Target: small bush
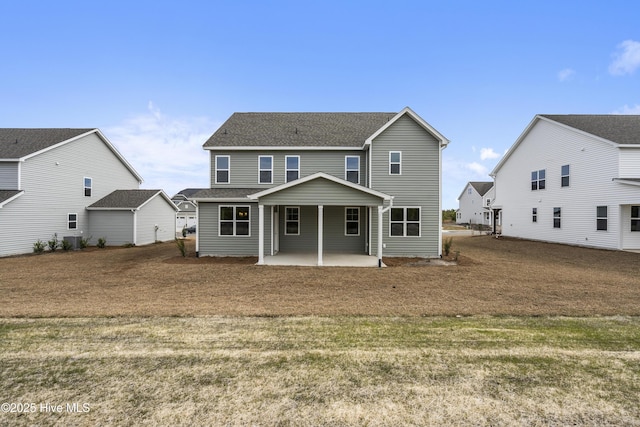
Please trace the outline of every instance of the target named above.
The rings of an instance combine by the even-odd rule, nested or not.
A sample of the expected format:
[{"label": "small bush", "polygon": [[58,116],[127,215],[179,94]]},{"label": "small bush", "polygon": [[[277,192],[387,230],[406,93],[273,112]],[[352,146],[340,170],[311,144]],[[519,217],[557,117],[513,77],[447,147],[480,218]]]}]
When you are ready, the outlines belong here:
[{"label": "small bush", "polygon": [[81,238],[80,241],[80,248],[83,249],[87,248],[89,245],[89,241],[91,240],[92,236],[87,237],[89,238]]},{"label": "small bush", "polygon": [[175,238],[175,241],[178,248],[180,252],[183,257],[186,257],[187,253],[186,250],[185,241],[182,239]]},{"label": "small bush", "polygon": [[97,246],[99,248],[105,248],[106,244],[106,239],[105,237],[101,237],[98,239]]},{"label": "small bush", "polygon": [[60,246],[60,242],[57,237],[57,233],[54,233],[51,240],[48,241],[47,244],[48,247],[51,252],[55,252],[61,245]]},{"label": "small bush", "polygon": [[73,243],[70,241],[66,240],[62,240],[61,245],[61,249],[62,247],[63,251],[68,251],[72,249],[73,249]]},{"label": "small bush", "polygon": [[444,239],[443,244],[444,255],[447,256],[450,254],[451,247],[453,242],[453,238],[451,237],[447,237],[449,238]]},{"label": "small bush", "polygon": [[33,252],[37,254],[41,254],[44,252],[45,248],[45,243],[39,239],[33,244]]}]

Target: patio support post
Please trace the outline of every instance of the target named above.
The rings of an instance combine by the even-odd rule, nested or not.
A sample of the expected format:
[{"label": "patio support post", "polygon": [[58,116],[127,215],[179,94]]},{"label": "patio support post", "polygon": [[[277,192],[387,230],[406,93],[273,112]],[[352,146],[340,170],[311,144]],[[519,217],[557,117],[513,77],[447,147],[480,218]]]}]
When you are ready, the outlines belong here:
[{"label": "patio support post", "polygon": [[378,263],[379,267],[383,266],[382,265],[382,261],[383,239],[383,206],[378,206],[378,241],[377,239],[378,245],[377,251]]},{"label": "patio support post", "polygon": [[264,265],[264,205],[260,204],[258,205],[259,217],[259,236],[258,265]]},{"label": "patio support post", "polygon": [[322,267],[323,263],[323,205],[318,205],[318,260],[317,265]]}]

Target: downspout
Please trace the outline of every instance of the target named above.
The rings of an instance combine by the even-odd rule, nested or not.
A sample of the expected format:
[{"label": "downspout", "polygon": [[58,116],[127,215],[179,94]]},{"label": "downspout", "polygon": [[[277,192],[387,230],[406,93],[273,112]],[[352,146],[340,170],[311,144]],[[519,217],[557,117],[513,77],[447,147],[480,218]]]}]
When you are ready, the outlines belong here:
[{"label": "downspout", "polygon": [[382,266],[383,241],[383,223],[382,218],[384,213],[388,212],[393,206],[393,201],[394,197],[391,195],[389,206],[385,208],[381,206],[378,207],[378,267],[381,268]]}]

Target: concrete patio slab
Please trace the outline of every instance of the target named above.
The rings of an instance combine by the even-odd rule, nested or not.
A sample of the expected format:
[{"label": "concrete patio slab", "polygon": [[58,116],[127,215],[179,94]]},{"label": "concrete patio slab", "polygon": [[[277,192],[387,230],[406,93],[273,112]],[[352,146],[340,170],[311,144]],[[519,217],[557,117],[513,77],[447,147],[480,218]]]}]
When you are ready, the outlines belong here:
[{"label": "concrete patio slab", "polygon": [[[323,257],[323,266],[330,267],[378,267],[378,258],[374,256],[355,254],[327,254],[325,253]],[[279,266],[317,266],[317,253],[297,253],[295,254],[278,254],[274,256],[265,256],[264,265]],[[383,268],[386,265],[382,264]]]}]

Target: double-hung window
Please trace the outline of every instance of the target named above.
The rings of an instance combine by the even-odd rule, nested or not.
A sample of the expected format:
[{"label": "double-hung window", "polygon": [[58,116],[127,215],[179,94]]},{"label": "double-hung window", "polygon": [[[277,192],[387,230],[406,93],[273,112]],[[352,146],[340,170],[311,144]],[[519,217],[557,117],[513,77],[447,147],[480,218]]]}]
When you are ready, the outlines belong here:
[{"label": "double-hung window", "polygon": [[414,208],[410,207],[404,207],[402,208],[391,208],[390,217],[390,236],[400,236],[405,237],[414,236],[419,237],[420,235],[421,216],[419,207]]},{"label": "double-hung window", "polygon": [[230,183],[230,156],[226,155],[219,155],[215,157],[215,183],[220,184],[226,184]]},{"label": "double-hung window", "polygon": [[640,206],[631,206],[631,231],[640,231]]},{"label": "double-hung window", "polygon": [[68,216],[68,230],[76,230],[78,227],[78,217],[77,213],[69,213]]},{"label": "double-hung window", "polygon": [[596,229],[599,231],[606,231],[608,227],[608,210],[607,206],[597,206],[596,211],[596,220],[597,224]]},{"label": "double-hung window", "polygon": [[300,178],[300,156],[285,156],[285,161],[286,183]]},{"label": "double-hung window", "polygon": [[390,151],[389,154],[389,175],[401,175],[402,152],[398,151]]},{"label": "double-hung window", "polygon": [[219,206],[219,236],[250,236],[250,206]]},{"label": "double-hung window", "polygon": [[536,223],[537,222],[537,218],[538,214],[537,208],[532,208],[532,222]]},{"label": "double-hung window", "polygon": [[285,207],[285,235],[300,235],[300,207]]},{"label": "double-hung window", "polygon": [[531,172],[531,191],[546,189],[546,169]]},{"label": "double-hung window", "polygon": [[561,187],[568,187],[570,182],[570,166],[568,165],[564,165],[562,166],[561,167]]},{"label": "double-hung window", "polygon": [[359,215],[360,209],[357,207],[345,207],[345,235],[350,236],[359,236],[360,232],[359,227]]},{"label": "double-hung window", "polygon": [[559,207],[554,207],[553,210],[553,227],[556,228],[561,228],[561,208]]},{"label": "double-hung window", "polygon": [[345,156],[345,180],[356,184],[360,183],[359,177],[360,161],[360,156]]},{"label": "double-hung window", "polygon": [[258,163],[259,184],[273,184],[273,156],[259,156]]},{"label": "double-hung window", "polygon": [[92,178],[88,177],[85,177],[83,181],[84,191],[84,195],[87,197],[91,197],[92,193]]}]

